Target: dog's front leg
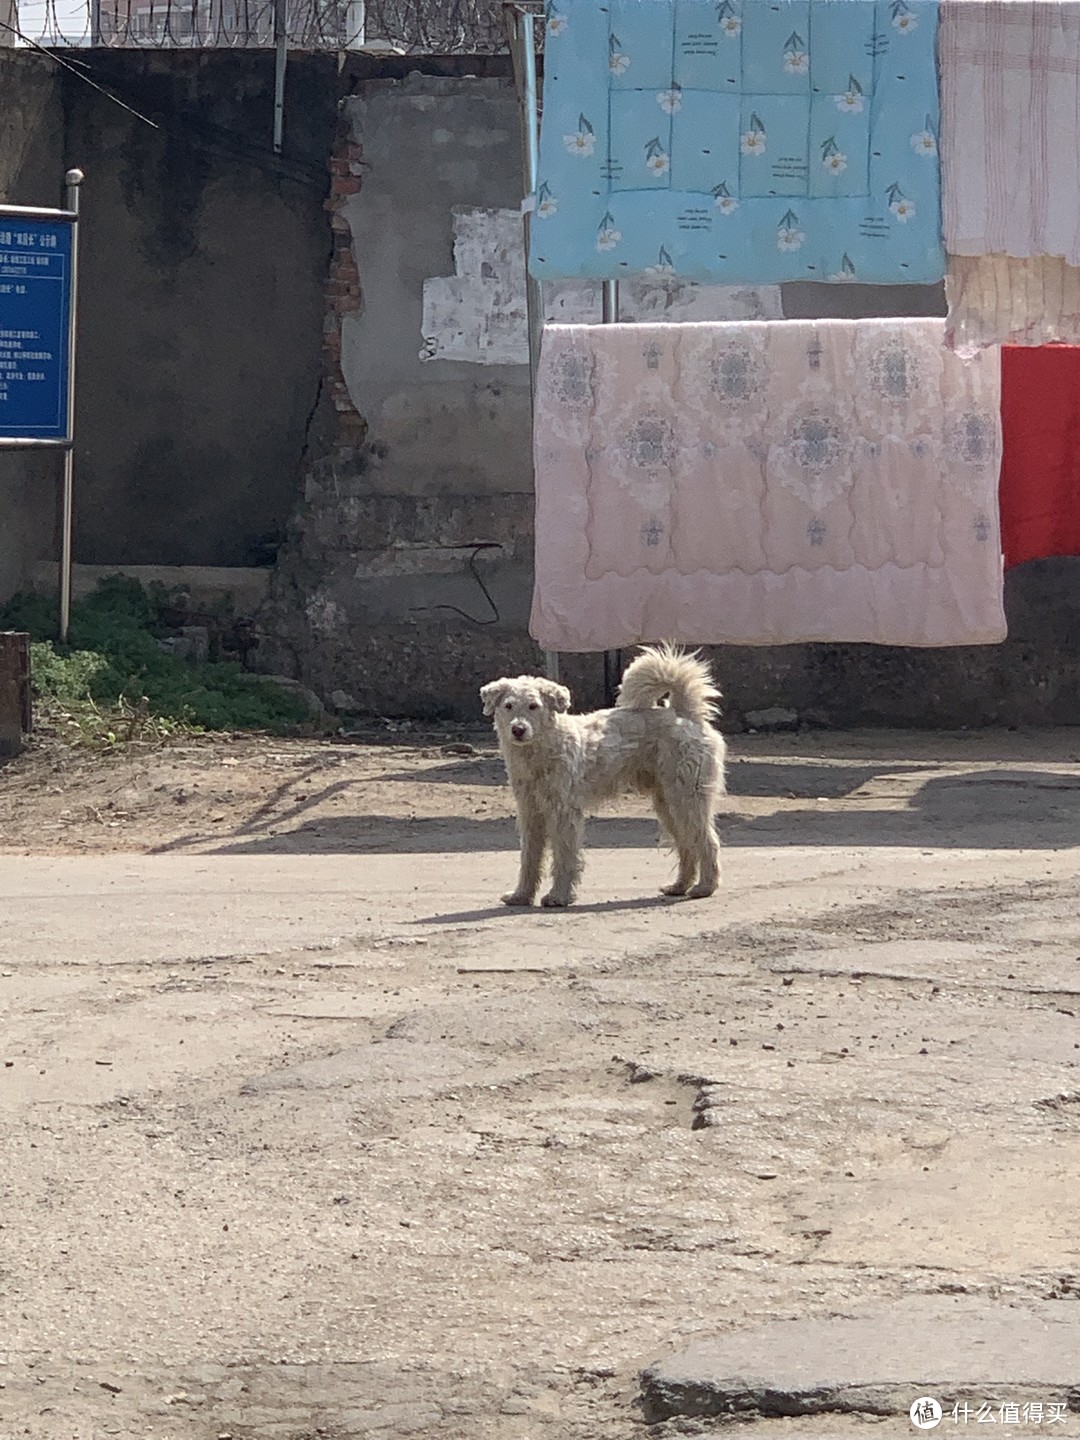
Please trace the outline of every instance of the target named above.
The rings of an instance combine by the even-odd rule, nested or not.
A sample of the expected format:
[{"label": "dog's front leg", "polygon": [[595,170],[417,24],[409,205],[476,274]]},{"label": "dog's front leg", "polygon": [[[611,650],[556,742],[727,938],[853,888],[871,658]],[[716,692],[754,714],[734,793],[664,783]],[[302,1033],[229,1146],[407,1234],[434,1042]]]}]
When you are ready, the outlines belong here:
[{"label": "dog's front leg", "polygon": [[546,832],[542,812],[532,807],[519,806],[518,824],[520,835],[520,866],[518,882],[514,891],[502,897],[503,903],[513,906],[527,906],[532,905],[539,887],[546,844]]},{"label": "dog's front leg", "polygon": [[546,907],[565,907],[573,904],[576,897],[576,888],[583,866],[582,852],[584,829],[584,813],[577,810],[559,809],[552,818],[553,880],[551,889],[543,898],[541,904]]}]

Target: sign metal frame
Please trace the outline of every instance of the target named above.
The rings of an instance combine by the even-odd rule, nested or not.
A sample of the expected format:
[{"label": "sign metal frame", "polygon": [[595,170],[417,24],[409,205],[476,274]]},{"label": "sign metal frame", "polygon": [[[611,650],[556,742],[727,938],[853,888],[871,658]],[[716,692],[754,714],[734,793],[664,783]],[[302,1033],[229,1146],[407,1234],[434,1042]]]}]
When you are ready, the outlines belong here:
[{"label": "sign metal frame", "polygon": [[[6,228],[6,222],[24,222],[32,225],[53,227],[63,225],[70,226],[70,246],[64,257],[68,262],[62,274],[35,277],[31,274],[19,277],[9,272],[16,267],[0,265],[0,287],[17,283],[21,279],[25,287],[36,286],[40,291],[43,280],[59,286],[55,300],[50,299],[46,305],[34,307],[34,313],[44,312],[47,319],[55,319],[59,313],[63,354],[55,357],[50,378],[59,385],[63,435],[0,434],[0,449],[52,448],[67,449],[73,444],[73,434],[71,398],[75,341],[75,298],[77,264],[78,210],[5,205],[0,205],[0,229]],[[7,247],[0,245],[0,252],[11,254],[22,252],[30,259],[52,258],[46,250],[27,247]],[[0,328],[2,328],[5,295],[0,288]],[[38,230],[39,237],[47,232]]]},{"label": "sign metal frame", "polygon": [[[56,436],[21,434],[0,435],[0,452],[42,449],[60,450],[64,455],[60,571],[59,640],[65,644],[68,638],[71,597],[75,411],[75,372],[77,327],[79,224],[79,190],[84,178],[82,170],[72,168],[66,172],[66,209],[5,205],[0,205],[0,226],[21,221],[29,225],[70,225],[70,242],[66,272],[60,276],[60,316],[66,320],[66,334],[58,337],[66,346],[62,358],[49,355],[60,383],[64,434]],[[14,261],[7,267],[13,274],[0,274],[0,284],[34,283],[35,276],[15,274],[21,267]],[[9,255],[22,253],[40,258],[48,254],[49,246],[0,246]],[[9,373],[24,375],[26,370],[16,370],[18,349],[2,350],[15,359]],[[54,297],[41,313],[56,316]],[[5,293],[0,290],[0,331],[4,328],[2,323]],[[15,384],[43,383],[20,378]],[[29,294],[24,285],[18,299]],[[10,429],[20,428],[13,421]],[[55,275],[42,278],[57,279]]]}]

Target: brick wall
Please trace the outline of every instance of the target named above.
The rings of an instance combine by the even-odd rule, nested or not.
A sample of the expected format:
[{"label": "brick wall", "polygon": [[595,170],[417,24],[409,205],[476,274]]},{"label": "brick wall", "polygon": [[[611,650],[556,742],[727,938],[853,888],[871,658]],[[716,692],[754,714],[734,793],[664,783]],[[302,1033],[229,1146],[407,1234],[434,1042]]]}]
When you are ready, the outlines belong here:
[{"label": "brick wall", "polygon": [[327,307],[324,325],[324,381],[335,411],[337,426],[336,445],[346,449],[362,445],[366,437],[367,425],[351,397],[342,370],[342,326],[344,317],[359,311],[363,301],[359,271],[352,241],[352,232],[345,211],[345,201],[361,192],[362,184],[362,146],[353,139],[348,124],[339,124],[330,161],[330,192],[323,206],[329,213],[332,244],[326,291]]}]

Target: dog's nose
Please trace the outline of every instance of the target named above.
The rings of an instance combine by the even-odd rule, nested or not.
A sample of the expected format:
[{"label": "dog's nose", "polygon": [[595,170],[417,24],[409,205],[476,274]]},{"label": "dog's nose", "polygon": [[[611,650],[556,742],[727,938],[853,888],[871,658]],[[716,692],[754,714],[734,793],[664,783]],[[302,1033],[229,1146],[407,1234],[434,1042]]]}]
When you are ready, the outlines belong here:
[{"label": "dog's nose", "polygon": [[511,734],[516,739],[522,739],[526,734],[526,727],[520,723],[516,723],[511,726]]}]

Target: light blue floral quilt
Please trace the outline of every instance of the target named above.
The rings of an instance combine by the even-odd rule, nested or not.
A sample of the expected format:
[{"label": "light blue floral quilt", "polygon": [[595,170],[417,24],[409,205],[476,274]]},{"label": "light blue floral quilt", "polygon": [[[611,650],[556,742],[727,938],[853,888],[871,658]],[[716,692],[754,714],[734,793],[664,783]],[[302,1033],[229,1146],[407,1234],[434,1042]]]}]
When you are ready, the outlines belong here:
[{"label": "light blue floral quilt", "polygon": [[705,283],[751,285],[798,280],[929,283],[942,279],[935,0],[553,0],[547,12],[540,159],[530,267],[535,276],[605,279],[670,275]]}]

